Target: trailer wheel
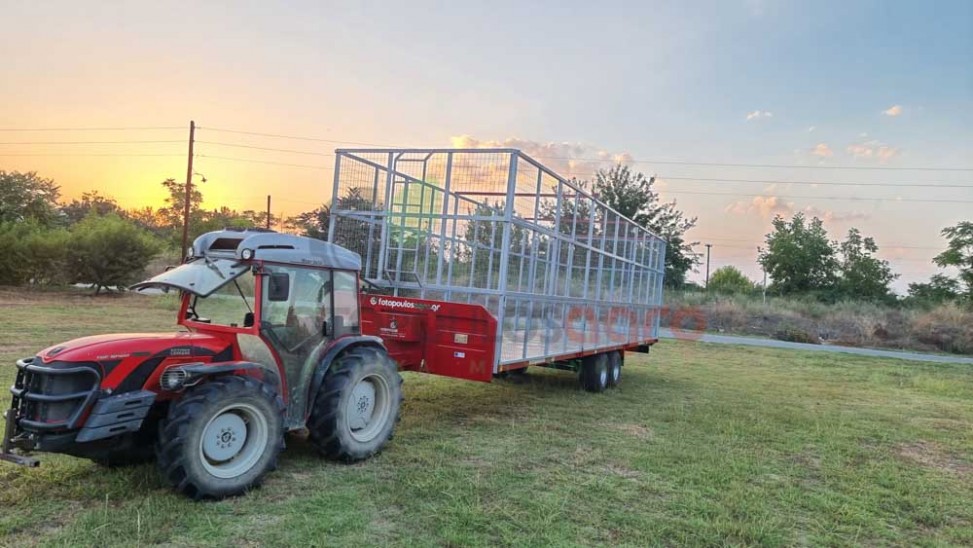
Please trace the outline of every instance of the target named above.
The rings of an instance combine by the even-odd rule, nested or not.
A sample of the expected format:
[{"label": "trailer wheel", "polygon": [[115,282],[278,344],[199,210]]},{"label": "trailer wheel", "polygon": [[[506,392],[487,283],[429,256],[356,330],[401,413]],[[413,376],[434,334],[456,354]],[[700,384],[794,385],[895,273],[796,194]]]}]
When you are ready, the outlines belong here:
[{"label": "trailer wheel", "polygon": [[402,380],[395,364],[383,349],[367,346],[357,346],[339,355],[330,367],[315,399],[308,423],[309,439],[325,457],[345,462],[354,462],[366,459],[378,453],[392,437],[399,415],[402,398]]},{"label": "trailer wheel", "polygon": [[267,472],[275,468],[279,452],[283,449],[283,403],[272,387],[250,377],[228,376],[214,379],[191,389],[170,406],[168,415],[161,426],[157,451],[158,465],[163,475],[176,490],[194,499],[227,497],[241,494],[250,488],[258,486]]},{"label": "trailer wheel", "polygon": [[583,358],[580,374],[580,381],[582,386],[586,391],[593,392],[603,392],[608,385],[609,372],[608,361],[608,356],[603,353]]},{"label": "trailer wheel", "polygon": [[623,357],[620,351],[616,351],[608,353],[608,387],[613,388],[619,385],[621,378]]}]

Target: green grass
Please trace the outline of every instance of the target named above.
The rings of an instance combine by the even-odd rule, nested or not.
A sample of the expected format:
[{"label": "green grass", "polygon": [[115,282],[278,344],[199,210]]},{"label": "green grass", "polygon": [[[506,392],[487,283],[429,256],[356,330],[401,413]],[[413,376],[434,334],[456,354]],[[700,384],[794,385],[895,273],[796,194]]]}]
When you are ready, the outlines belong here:
[{"label": "green grass", "polygon": [[[341,465],[319,459],[304,440],[290,438],[279,470],[270,474],[264,486],[245,496],[220,502],[194,503],[169,492],[151,465],[109,471],[83,460],[46,454],[39,470],[0,465],[0,545],[216,545],[592,545],[968,545],[973,542],[973,376],[968,367],[672,341],[657,345],[650,356],[628,355],[621,388],[597,396],[580,392],[573,376],[563,372],[533,371],[526,382],[477,383],[406,373],[406,400],[396,437],[382,454],[360,465]],[[173,325],[172,304],[136,297],[108,298],[0,293],[0,309],[7,313],[0,340],[0,361],[5,364],[66,338],[115,330],[160,330]],[[13,365],[0,368],[0,386],[11,384]]]}]

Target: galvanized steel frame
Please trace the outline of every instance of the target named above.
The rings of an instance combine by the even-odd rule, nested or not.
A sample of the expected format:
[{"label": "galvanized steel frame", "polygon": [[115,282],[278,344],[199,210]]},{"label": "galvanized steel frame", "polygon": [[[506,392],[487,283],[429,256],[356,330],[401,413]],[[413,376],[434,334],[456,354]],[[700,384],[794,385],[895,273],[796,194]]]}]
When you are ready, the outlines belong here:
[{"label": "galvanized steel frame", "polygon": [[[657,337],[664,270],[665,240],[608,207],[578,185],[516,149],[337,149],[328,240],[359,252],[363,260],[362,277],[390,287],[395,295],[484,304],[498,319],[496,372],[506,363],[540,363],[583,350],[647,342]],[[419,195],[418,205],[410,202],[410,191]],[[489,197],[503,197],[503,203],[490,204]],[[575,253],[583,254],[583,264],[576,264]],[[552,192],[544,192],[545,181],[553,185]],[[570,221],[570,233],[565,233],[564,221]],[[518,178],[527,173],[528,184]],[[531,201],[521,208],[523,197]]]}]

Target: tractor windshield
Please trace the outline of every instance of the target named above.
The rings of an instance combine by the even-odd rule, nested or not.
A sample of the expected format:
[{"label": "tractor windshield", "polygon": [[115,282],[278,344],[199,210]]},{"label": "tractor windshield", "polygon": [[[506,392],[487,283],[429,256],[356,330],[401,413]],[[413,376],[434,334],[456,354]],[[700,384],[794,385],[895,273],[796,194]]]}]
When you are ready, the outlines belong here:
[{"label": "tractor windshield", "polygon": [[203,322],[234,327],[249,327],[253,325],[254,316],[255,277],[250,271],[246,271],[229,282],[205,297],[193,296],[187,311],[187,319]]},{"label": "tractor windshield", "polygon": [[234,259],[214,259],[202,257],[194,259],[189,262],[134,285],[129,288],[139,291],[151,288],[160,289],[164,291],[175,289],[188,292],[200,297],[206,297],[228,284],[249,269],[249,265]]}]

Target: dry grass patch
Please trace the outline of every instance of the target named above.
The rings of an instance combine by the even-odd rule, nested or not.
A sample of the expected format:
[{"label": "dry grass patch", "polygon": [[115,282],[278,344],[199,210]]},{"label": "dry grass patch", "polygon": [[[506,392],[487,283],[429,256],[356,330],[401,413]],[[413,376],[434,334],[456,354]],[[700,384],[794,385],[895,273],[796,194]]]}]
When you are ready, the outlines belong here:
[{"label": "dry grass patch", "polygon": [[926,468],[967,477],[973,470],[973,463],[961,460],[937,443],[925,441],[918,441],[898,445],[895,452],[901,457],[907,460],[921,465]]}]

